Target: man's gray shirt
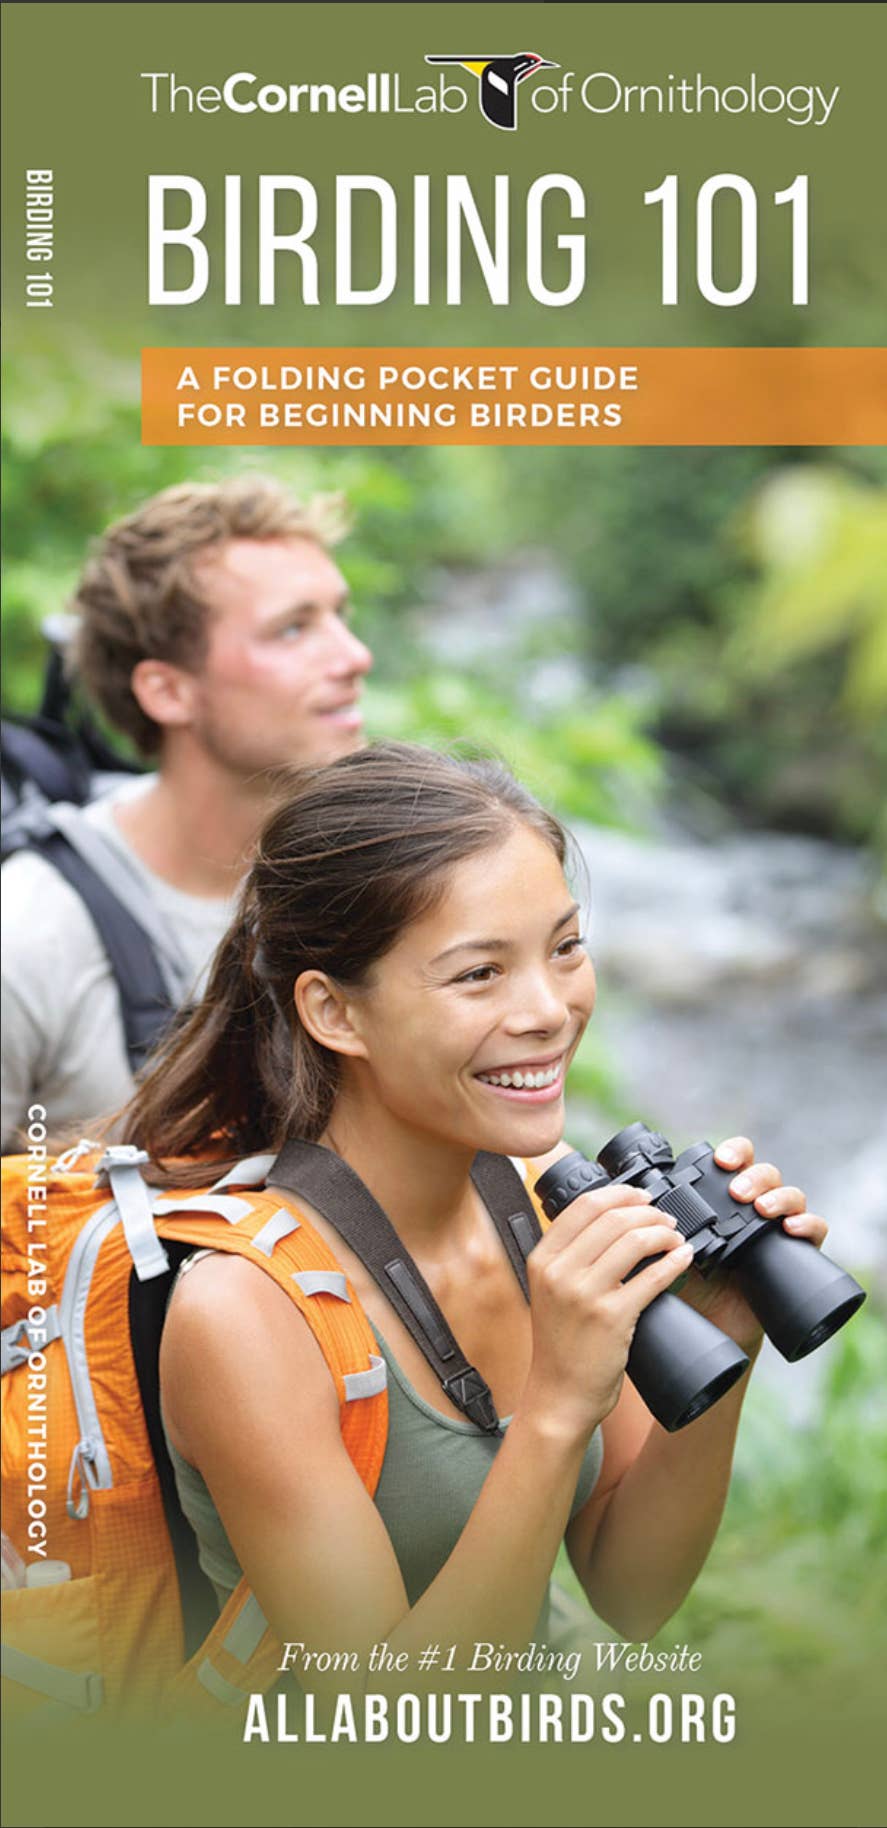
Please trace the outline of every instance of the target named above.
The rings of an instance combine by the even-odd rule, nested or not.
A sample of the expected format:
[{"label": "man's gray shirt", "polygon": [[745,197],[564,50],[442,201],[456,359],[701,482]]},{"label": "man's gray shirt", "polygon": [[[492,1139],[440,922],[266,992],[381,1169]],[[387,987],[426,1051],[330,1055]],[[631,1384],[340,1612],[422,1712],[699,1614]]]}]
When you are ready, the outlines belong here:
[{"label": "man's gray shirt", "polygon": [[[8,860],[1,872],[3,917],[2,1150],[16,1148],[31,1105],[44,1105],[51,1139],[78,1126],[87,1135],[91,1121],[118,1108],[128,1098],[133,1082],[126,1051],[118,995],[109,960],[90,916],[78,894],[43,857],[23,850]],[[147,781],[128,784],[83,809],[65,808],[58,823],[82,822],[85,836],[96,835],[112,851],[134,893],[177,956],[178,974],[193,996],[202,990],[213,954],[232,916],[234,899],[202,899],[175,889],[143,864],[118,829],[112,810],[121,798],[146,790]]]}]

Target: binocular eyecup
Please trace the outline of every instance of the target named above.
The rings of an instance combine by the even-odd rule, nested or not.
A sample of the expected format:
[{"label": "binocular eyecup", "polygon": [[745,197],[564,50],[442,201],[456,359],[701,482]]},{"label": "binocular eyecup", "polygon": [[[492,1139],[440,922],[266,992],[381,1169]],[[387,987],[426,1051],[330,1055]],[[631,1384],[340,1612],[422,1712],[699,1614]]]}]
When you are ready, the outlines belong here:
[{"label": "binocular eyecup", "polygon": [[[731,1272],[768,1337],[787,1360],[794,1362],[817,1348],[852,1317],[866,1297],[858,1283],[807,1240],[790,1238],[777,1223],[761,1218],[750,1204],[735,1202],[728,1192],[733,1172],[718,1168],[709,1143],[694,1144],[675,1159],[666,1138],[636,1122],[609,1140],[593,1163],[577,1150],[553,1164],[535,1184],[545,1215],[553,1220],[580,1194],[617,1182],[645,1188],[658,1208],[676,1218],[679,1233],[694,1246],[694,1264],[705,1277],[717,1269]],[[670,1433],[688,1424],[726,1393],[748,1367],[748,1358],[730,1338],[671,1291],[665,1291],[648,1304],[639,1317],[625,1370],[654,1416]]]}]

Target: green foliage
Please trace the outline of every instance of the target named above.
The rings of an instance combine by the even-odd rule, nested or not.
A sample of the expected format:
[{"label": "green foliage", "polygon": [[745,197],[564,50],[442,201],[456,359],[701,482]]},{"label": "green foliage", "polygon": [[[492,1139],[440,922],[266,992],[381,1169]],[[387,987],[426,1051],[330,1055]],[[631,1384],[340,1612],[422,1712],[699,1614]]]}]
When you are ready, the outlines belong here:
[{"label": "green foliage", "polygon": [[887,711],[887,489],[876,489],[824,468],[787,471],[770,480],[751,505],[747,517],[748,544],[761,571],[755,587],[747,594],[746,613],[734,634],[733,651],[753,674],[794,664],[800,656],[847,647],[843,695],[849,713],[873,722]]},{"label": "green foliage", "polygon": [[[730,1671],[732,1685],[779,1684],[789,1677],[826,1672],[836,1692],[877,1668],[887,1613],[887,1331],[884,1314],[870,1297],[868,1304],[824,1350],[826,1360],[809,1414],[801,1425],[791,1419],[759,1373],[752,1381],[741,1421],[733,1478],[722,1526],[707,1563],[684,1604],[659,1636],[663,1648],[684,1640],[704,1653],[705,1670]],[[558,1565],[558,1580],[578,1596],[578,1585],[564,1557]]]},{"label": "green foliage", "polygon": [[[64,604],[90,541],[111,520],[166,484],[250,469],[271,471],[299,491],[342,488],[353,502],[355,530],[342,552],[363,632],[377,653],[379,727],[438,740],[468,733],[494,743],[567,813],[611,819],[643,805],[655,774],[650,736],[681,757],[685,776],[736,816],[860,840],[877,838],[887,796],[887,630],[884,496],[887,455],[876,450],[787,453],[772,449],[490,448],[299,449],[143,448],[132,367],[78,343],[64,352],[20,354],[5,389],[6,701],[21,710],[35,704],[42,668],[41,617]],[[413,610],[434,605],[438,571],[513,561],[527,548],[554,552],[577,593],[577,623],[545,620],[505,665],[472,666],[470,678],[433,666],[414,637]],[[593,667],[594,692],[545,719],[526,710],[522,668],[548,650],[581,654]]]},{"label": "green foliage", "polygon": [[[840,1683],[842,1668],[875,1668],[887,1614],[887,1412],[884,1397],[887,1351],[884,1315],[868,1305],[828,1349],[829,1357],[815,1410],[803,1426],[791,1425],[770,1391],[752,1386],[740,1435],[736,1471],[721,1537],[703,1577],[670,1628],[711,1642],[712,1651],[724,1657],[740,1636],[747,1663],[774,1677],[816,1663],[828,1668],[831,1679]],[[721,1620],[732,1618],[743,1628],[723,1641]]]},{"label": "green foliage", "polygon": [[[650,730],[712,797],[749,822],[806,829],[858,840],[878,838],[887,791],[887,720],[883,715],[887,674],[887,573],[884,495],[887,453],[877,450],[787,453],[777,449],[627,449],[489,453],[507,464],[507,491],[527,540],[551,543],[565,558],[583,596],[585,647],[603,682],[628,690],[645,706]],[[778,557],[773,522],[797,526],[802,500],[815,538],[790,564]]]},{"label": "green foliage", "polygon": [[[752,559],[754,575],[732,600],[733,624],[726,646],[726,666],[775,730],[762,781],[762,804],[781,798],[783,817],[818,806],[820,821],[853,838],[873,838],[887,849],[887,822],[884,811],[887,782],[887,488],[827,464],[786,468],[766,481],[735,520],[736,544]],[[761,760],[749,772],[761,778]]]},{"label": "green foliage", "polygon": [[443,747],[469,739],[484,749],[499,754],[536,794],[564,814],[606,824],[625,824],[624,780],[654,784],[658,776],[658,760],[654,749],[641,732],[637,709],[627,700],[612,698],[590,703],[581,716],[577,712],[557,720],[551,716],[534,719],[526,710],[518,722],[512,696],[506,697],[474,675],[440,671],[420,673],[407,682],[368,686],[367,698],[371,733]]}]

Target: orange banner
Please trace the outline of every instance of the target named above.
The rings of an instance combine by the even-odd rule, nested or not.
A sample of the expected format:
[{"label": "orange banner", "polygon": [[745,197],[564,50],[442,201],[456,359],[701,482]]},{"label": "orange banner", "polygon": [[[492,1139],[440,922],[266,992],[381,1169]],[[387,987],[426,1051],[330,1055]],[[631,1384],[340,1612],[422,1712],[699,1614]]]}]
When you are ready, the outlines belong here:
[{"label": "orange banner", "polygon": [[880,348],[376,348],[145,348],[142,353],[142,440],[148,445],[574,445],[866,445],[887,442],[887,350]]}]

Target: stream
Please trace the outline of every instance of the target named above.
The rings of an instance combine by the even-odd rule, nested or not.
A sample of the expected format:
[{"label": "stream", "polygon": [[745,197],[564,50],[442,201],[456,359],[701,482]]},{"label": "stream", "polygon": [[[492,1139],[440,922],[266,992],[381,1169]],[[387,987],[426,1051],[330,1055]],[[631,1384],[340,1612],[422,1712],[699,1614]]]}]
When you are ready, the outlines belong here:
[{"label": "stream", "polygon": [[[667,1135],[677,1150],[702,1137],[714,1143],[738,1132],[752,1137],[759,1159],[773,1159],[831,1225],[825,1250],[868,1288],[887,1296],[887,955],[884,928],[872,913],[872,870],[863,857],[819,839],[763,833],[743,834],[704,844],[697,839],[643,840],[587,826],[577,833],[591,880],[590,946],[598,972],[598,1000],[592,1026],[621,1100],[638,1116]],[[766,1341],[758,1373],[799,1425],[815,1411],[817,1385],[838,1338],[799,1364],[788,1365]],[[593,1145],[600,1146],[616,1125],[606,1114],[596,1114]]]}]

